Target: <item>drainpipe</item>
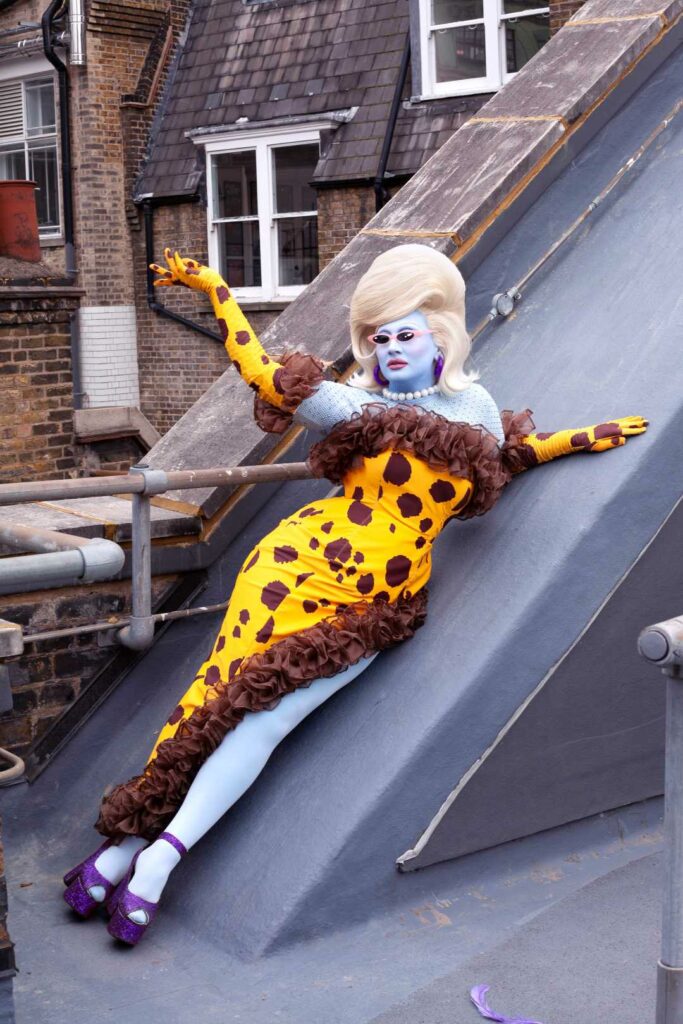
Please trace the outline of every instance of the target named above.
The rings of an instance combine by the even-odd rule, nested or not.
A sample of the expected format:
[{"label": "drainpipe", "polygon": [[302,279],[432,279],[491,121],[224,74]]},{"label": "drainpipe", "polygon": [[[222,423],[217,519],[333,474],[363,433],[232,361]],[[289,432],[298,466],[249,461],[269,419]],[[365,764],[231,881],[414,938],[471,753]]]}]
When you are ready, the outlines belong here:
[{"label": "drainpipe", "polygon": [[388,202],[389,196],[384,184],[389,156],[402,95],[405,85],[409,65],[411,49],[410,44],[410,33],[407,33],[402,58],[384,138],[377,174],[374,180],[374,188],[376,200],[376,213]]},{"label": "drainpipe", "polygon": [[53,42],[53,21],[64,0],[52,0],[41,20],[44,53],[49,62],[54,66],[58,74],[59,90],[60,132],[63,191],[64,228],[66,269],[68,277],[74,277],[76,273],[74,250],[73,207],[73,193],[69,109],[69,94],[67,70],[65,65],[55,52]]},{"label": "drainpipe", "polygon": [[158,314],[174,321],[223,345],[223,340],[221,336],[200,324],[170,310],[157,301],[154,285],[154,274],[148,265],[154,261],[153,218],[153,207],[150,200],[143,200],[143,211],[145,230],[146,258],[146,288],[147,302],[150,309]]},{"label": "drainpipe", "polygon": [[0,525],[0,543],[19,550],[27,550],[38,553],[0,559],[0,594],[93,582],[112,578],[122,570],[125,560],[125,553],[116,543],[102,538],[86,538],[33,527],[25,527],[9,523]]}]

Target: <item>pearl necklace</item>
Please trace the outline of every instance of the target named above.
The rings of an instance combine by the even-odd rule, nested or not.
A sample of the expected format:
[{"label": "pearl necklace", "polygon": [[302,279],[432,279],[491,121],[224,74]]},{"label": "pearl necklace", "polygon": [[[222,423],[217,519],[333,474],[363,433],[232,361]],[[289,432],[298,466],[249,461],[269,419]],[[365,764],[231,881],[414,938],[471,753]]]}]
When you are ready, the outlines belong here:
[{"label": "pearl necklace", "polygon": [[382,390],[383,396],[389,400],[398,401],[417,399],[430,396],[438,391],[438,385],[435,384],[427,388],[413,392],[393,392],[386,388]]}]

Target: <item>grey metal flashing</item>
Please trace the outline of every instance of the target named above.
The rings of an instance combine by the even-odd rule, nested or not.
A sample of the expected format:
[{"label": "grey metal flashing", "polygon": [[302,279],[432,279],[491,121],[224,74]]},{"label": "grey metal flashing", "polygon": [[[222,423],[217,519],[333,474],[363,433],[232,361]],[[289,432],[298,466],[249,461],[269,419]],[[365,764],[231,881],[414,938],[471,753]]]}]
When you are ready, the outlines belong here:
[{"label": "grey metal flashing", "polygon": [[198,127],[184,132],[185,137],[191,140],[199,140],[219,134],[228,133],[248,133],[256,131],[266,131],[273,128],[321,122],[331,127],[350,122],[358,110],[358,106],[343,109],[296,115],[277,117],[260,120],[253,120],[246,119],[227,124],[212,126]]}]

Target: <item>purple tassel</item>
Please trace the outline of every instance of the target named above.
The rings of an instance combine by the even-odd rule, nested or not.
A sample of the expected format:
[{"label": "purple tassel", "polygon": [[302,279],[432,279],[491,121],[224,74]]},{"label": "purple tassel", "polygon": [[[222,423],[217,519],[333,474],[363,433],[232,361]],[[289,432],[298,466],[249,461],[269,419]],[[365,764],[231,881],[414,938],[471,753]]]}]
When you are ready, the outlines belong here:
[{"label": "purple tassel", "polygon": [[497,1013],[490,1008],[485,998],[490,986],[486,985],[479,985],[472,988],[470,994],[471,999],[475,1006],[483,1017],[503,1024],[541,1024],[541,1022],[531,1020],[526,1018],[510,1017]]}]

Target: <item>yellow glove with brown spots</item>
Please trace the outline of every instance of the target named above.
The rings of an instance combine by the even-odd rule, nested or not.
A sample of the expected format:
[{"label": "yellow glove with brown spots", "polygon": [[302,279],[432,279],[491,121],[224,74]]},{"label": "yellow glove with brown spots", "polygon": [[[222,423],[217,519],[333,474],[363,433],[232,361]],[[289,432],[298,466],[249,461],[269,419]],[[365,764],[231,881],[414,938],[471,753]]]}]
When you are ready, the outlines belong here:
[{"label": "yellow glove with brown spots", "polygon": [[164,254],[168,269],[154,263],[149,266],[159,276],[154,282],[155,287],[182,285],[205,292],[210,298],[229,357],[243,378],[259,397],[282,409],[285,398],[279,379],[282,369],[281,365],[266,353],[227,285],[218,272],[191,259],[181,257],[179,253],[166,248]]},{"label": "yellow glove with brown spots", "polygon": [[600,452],[624,445],[628,436],[644,433],[650,423],[641,416],[632,416],[616,419],[595,425],[574,430],[570,429],[551,433],[540,433],[527,435],[521,438],[520,453],[529,467],[547,462],[560,456],[582,451],[587,452]]}]

